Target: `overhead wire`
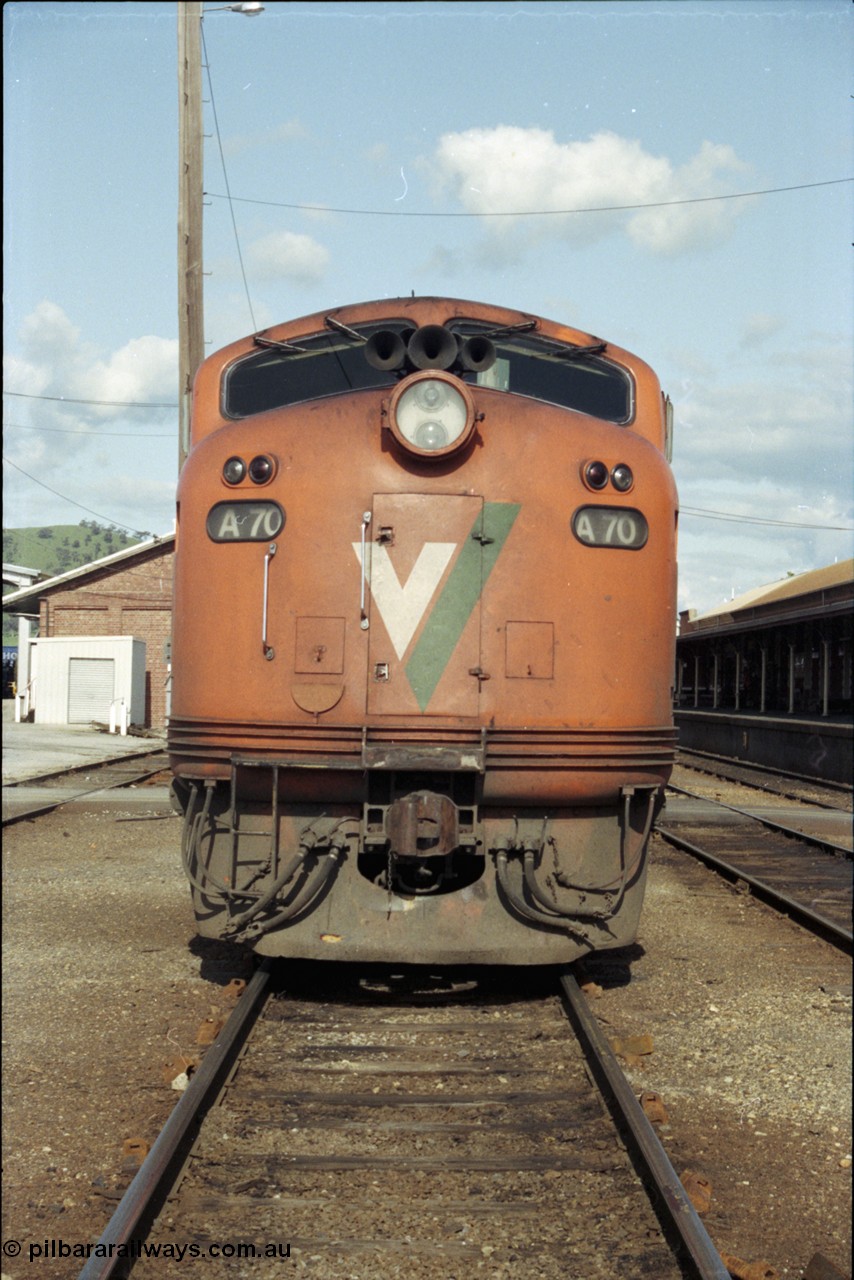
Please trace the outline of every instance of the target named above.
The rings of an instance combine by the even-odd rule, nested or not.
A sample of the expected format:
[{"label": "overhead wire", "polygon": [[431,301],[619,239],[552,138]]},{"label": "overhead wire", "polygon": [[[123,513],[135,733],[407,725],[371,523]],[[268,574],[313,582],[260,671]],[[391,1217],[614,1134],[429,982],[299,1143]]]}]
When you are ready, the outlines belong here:
[{"label": "overhead wire", "polygon": [[749,198],[824,187],[854,182],[854,176],[836,179],[749,191],[662,201],[600,206],[589,206],[566,209],[545,209],[498,211],[493,212],[392,210],[348,208],[304,203],[290,203],[235,196],[206,191],[205,195],[211,199],[227,199],[230,203],[240,202],[295,210],[361,216],[411,218],[447,218],[466,219],[547,217],[660,208]]},{"label": "overhead wire", "polygon": [[99,439],[107,437],[120,437],[138,440],[173,439],[176,433],[121,432],[94,430],[79,431],[69,428],[56,428],[10,423],[6,422],[2,424],[4,430],[26,430],[56,434],[66,434],[75,435],[81,438]]},{"label": "overhead wire", "polygon": [[[240,241],[234,206],[238,202],[272,207],[358,216],[424,218],[521,218],[575,215],[593,213],[642,210],[748,198],[850,183],[854,180],[850,177],[764,189],[674,200],[553,210],[518,210],[491,212],[357,209],[302,203],[271,201],[235,196],[231,192],[215,101],[210,65],[202,26],[202,42],[213,118],[226,193],[204,192],[209,199],[225,199],[229,205],[237,254],[253,330],[257,328]],[[683,515],[741,523],[829,531],[854,532],[850,527],[773,520],[695,508],[684,507],[680,510]],[[4,391],[4,395],[61,403],[127,408],[172,409],[179,407],[176,403],[109,401]],[[63,500],[101,519],[112,519],[79,503],[47,485],[4,456],[4,461],[32,481]],[[166,434],[159,433],[143,436],[126,433],[105,431],[88,433],[97,436],[120,436],[143,439],[167,438]],[[65,434],[79,434],[66,429],[28,427],[17,424],[6,424],[15,429],[42,430]],[[130,526],[111,520],[118,527],[136,533]]]},{"label": "overhead wire", "polygon": [[59,498],[100,519],[105,520],[117,527],[140,537],[144,537],[147,531],[140,531],[127,524],[123,523],[90,508],[70,498],[33,476],[3,454],[2,459],[4,464],[10,466],[38,485]]},{"label": "overhead wire", "polygon": [[201,37],[204,56],[204,64],[207,75],[210,98],[210,102],[224,180],[227,194],[225,198],[228,200],[238,259],[251,320],[253,333],[257,328],[241,247],[234,207],[234,201],[231,194],[220,129],[216,110],[211,71],[207,51],[204,32],[204,24],[201,23]]},{"label": "overhead wire", "polygon": [[19,398],[27,398],[61,403],[76,404],[98,405],[108,407],[120,407],[170,409],[178,409],[177,402],[171,403],[127,402],[43,395],[10,391],[3,389],[3,395]]},{"label": "overhead wire", "polygon": [[793,521],[778,520],[682,506],[679,514],[746,524],[827,531],[836,531],[854,533],[854,527],[819,524],[815,524]]},{"label": "overhead wire", "polygon": [[[680,515],[754,525],[782,527],[795,529],[853,533],[854,527],[770,519],[683,506],[680,510]],[[104,519],[112,519],[100,513],[96,512],[68,497],[39,480],[4,455],[3,461],[37,484],[66,501]],[[135,532],[131,527],[112,520],[117,526]],[[98,434],[109,435],[118,435],[127,433],[105,433]],[[162,438],[160,437],[134,437],[138,438]]]}]

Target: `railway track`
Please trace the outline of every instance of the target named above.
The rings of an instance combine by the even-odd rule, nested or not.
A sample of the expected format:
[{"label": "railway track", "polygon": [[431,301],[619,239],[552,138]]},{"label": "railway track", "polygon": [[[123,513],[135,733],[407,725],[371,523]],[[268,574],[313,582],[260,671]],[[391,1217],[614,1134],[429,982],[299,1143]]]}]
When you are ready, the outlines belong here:
[{"label": "railway track", "polygon": [[798,775],[794,775],[766,766],[753,765],[708,753],[682,749],[677,754],[677,766],[699,773],[761,791],[767,795],[778,796],[805,804],[848,812],[852,812],[852,787],[841,783],[825,782]]},{"label": "railway track", "polygon": [[824,834],[812,834],[771,818],[767,813],[756,813],[671,784],[667,792],[702,804],[697,809],[669,810],[657,828],[658,834],[672,845],[697,858],[729,880],[744,885],[759,898],[849,954],[852,950],[852,849]]},{"label": "railway track", "polygon": [[104,791],[142,785],[156,778],[168,768],[168,755],[160,747],[148,752],[137,753],[100,763],[92,763],[72,769],[43,774],[19,783],[7,783],[3,785],[3,804],[2,823],[4,827],[23,820],[35,818],[51,812],[69,803],[80,801]]},{"label": "railway track", "polygon": [[[513,996],[492,977],[467,989],[418,991],[402,976],[397,985],[366,986],[337,973],[335,990],[295,985],[274,992],[269,961],[253,977],[233,1016],[202,1063],[99,1242],[104,1253],[147,1239],[134,1272],[134,1280],[231,1276],[241,1247],[253,1280],[282,1275],[283,1255],[317,1276],[441,1278],[536,1276],[719,1278],[729,1275],[572,977],[528,975],[526,994]],[[79,1280],[106,1280],[121,1273],[114,1259],[91,1257]],[[175,1176],[199,1130],[178,1191],[167,1201]],[[226,1077],[228,1081],[218,1106],[211,1105]]]}]

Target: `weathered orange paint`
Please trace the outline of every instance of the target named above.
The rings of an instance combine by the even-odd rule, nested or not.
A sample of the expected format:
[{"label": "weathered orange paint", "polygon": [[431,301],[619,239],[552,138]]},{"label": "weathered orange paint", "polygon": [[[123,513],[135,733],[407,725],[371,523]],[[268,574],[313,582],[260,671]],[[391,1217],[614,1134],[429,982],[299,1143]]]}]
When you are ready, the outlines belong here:
[{"label": "weathered orange paint", "polygon": [[[551,816],[557,836],[543,834],[538,874],[548,883],[547,855],[569,881],[574,829],[585,831],[576,880],[587,884],[609,858],[590,831],[596,813],[603,833],[618,829],[625,788],[661,789],[669,776],[673,747],[671,685],[675,648],[676,490],[664,451],[664,408],[656,374],[640,359],[609,344],[602,357],[628,371],[634,386],[634,418],[623,426],[508,392],[468,384],[478,416],[472,439],[459,453],[430,462],[406,453],[387,430],[388,388],[365,390],[228,420],[222,407],[222,375],[235,361],[257,350],[249,336],[206,359],[195,380],[191,451],[181,476],[175,578],[171,752],[174,774],[183,782],[230,779],[234,754],[283,765],[278,784],[282,845],[293,844],[314,815],[338,812],[348,834],[338,873],[319,906],[254,941],[267,954],[352,958],[539,963],[571,959],[595,946],[625,945],[634,935],[643,889],[642,864],[610,933],[580,924],[577,934],[520,917],[502,899],[490,859],[498,841],[529,818]],[[403,772],[442,774],[436,751],[486,751],[483,772],[475,771],[482,874],[467,888],[426,897],[386,894],[360,873],[362,807],[382,771],[366,765],[366,744],[380,742],[410,753]],[[483,504],[514,504],[519,510],[424,711],[406,681],[405,668],[457,561],[448,563],[401,659],[368,588],[366,629],[360,616],[361,568],[355,550],[364,513],[376,513],[367,535],[375,547],[380,525],[394,528],[394,541],[384,548],[404,591],[426,543],[462,543]],[[348,326],[401,319],[413,328],[465,318],[503,328],[531,318],[515,311],[446,299],[417,298],[375,302],[296,320],[265,331],[265,338],[283,343],[323,331],[327,314]],[[215,503],[237,498],[278,501],[287,517],[267,567],[267,658],[261,641],[266,542],[213,543],[204,522]],[[572,513],[586,505],[641,511],[649,525],[648,543],[640,550],[584,546],[570,531]],[[223,462],[234,454],[246,459],[267,453],[277,465],[269,485],[229,487],[222,478]],[[582,478],[583,463],[629,464],[635,478],[630,492],[591,492]],[[270,809],[270,774],[248,769],[238,775],[238,793]],[[197,885],[196,906],[202,930],[217,937],[227,920],[221,903],[201,902]],[[536,334],[583,347],[592,335],[540,319]],[[430,749],[433,769],[413,770],[420,744]],[[521,844],[512,868],[521,882]],[[340,937],[333,951],[320,935]]]}]

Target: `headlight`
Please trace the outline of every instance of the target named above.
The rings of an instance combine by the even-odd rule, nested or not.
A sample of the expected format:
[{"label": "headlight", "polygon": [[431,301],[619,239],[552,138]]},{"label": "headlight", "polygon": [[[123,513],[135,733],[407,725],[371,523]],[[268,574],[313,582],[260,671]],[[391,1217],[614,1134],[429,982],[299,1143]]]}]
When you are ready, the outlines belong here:
[{"label": "headlight", "polygon": [[429,370],[412,376],[401,383],[392,396],[389,407],[389,418],[391,429],[399,443],[411,452],[429,457],[443,456],[455,452],[467,442],[473,429],[475,417],[474,404],[468,388],[452,376],[439,371]]}]

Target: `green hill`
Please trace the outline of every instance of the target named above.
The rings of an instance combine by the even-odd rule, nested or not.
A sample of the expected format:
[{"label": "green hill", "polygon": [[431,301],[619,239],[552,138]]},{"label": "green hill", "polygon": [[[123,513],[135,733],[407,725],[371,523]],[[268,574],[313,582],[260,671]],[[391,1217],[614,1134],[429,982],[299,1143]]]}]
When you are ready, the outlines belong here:
[{"label": "green hill", "polygon": [[[53,576],[82,566],[138,543],[142,540],[114,526],[100,524],[95,520],[84,520],[76,525],[58,525],[28,528],[3,529],[3,562],[37,570],[48,576]],[[17,624],[3,616],[3,644],[17,644]]]},{"label": "green hill", "polygon": [[93,520],[85,520],[76,525],[57,525],[34,528],[3,529],[3,562],[35,569],[52,576],[81,566],[137,543],[140,539],[114,526],[104,526]]}]

